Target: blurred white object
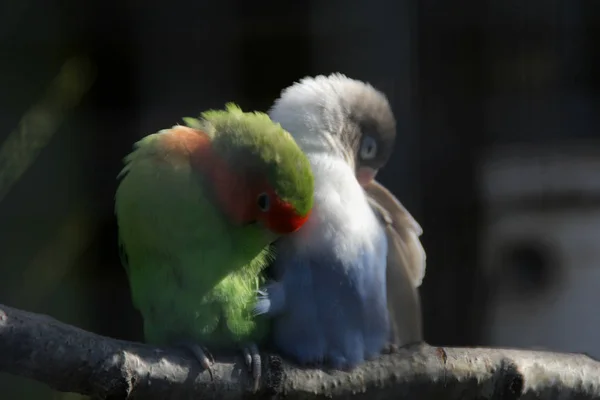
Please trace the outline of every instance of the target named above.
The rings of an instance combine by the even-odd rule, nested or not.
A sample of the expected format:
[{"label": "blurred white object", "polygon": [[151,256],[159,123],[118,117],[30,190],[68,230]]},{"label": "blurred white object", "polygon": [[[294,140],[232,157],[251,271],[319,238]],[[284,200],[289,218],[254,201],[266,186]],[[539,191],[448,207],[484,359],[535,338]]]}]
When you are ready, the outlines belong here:
[{"label": "blurred white object", "polygon": [[484,205],[484,225],[480,251],[482,266],[491,288],[484,339],[485,345],[531,348],[543,348],[568,352],[584,352],[593,357],[600,356],[600,143],[588,143],[577,146],[560,144],[555,147],[523,146],[502,147],[489,153],[481,164],[480,183]]}]

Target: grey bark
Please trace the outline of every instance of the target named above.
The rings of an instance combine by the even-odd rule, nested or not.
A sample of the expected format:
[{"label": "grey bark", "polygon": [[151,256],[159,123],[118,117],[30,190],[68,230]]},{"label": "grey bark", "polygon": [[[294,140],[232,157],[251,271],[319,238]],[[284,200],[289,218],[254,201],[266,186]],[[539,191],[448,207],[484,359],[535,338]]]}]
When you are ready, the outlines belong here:
[{"label": "grey bark", "polygon": [[433,347],[425,344],[399,350],[366,363],[350,372],[330,371],[297,368],[274,355],[266,355],[260,391],[254,394],[248,391],[249,381],[246,371],[237,360],[214,364],[215,381],[211,383],[207,373],[185,353],[176,349],[160,348],[101,336],[60,322],[52,318],[0,305],[0,371],[35,379],[59,391],[80,393],[103,399],[230,399],[275,398],[283,396],[288,399],[350,398],[367,399],[600,399],[600,363],[585,355],[522,350],[475,348],[449,348]]}]

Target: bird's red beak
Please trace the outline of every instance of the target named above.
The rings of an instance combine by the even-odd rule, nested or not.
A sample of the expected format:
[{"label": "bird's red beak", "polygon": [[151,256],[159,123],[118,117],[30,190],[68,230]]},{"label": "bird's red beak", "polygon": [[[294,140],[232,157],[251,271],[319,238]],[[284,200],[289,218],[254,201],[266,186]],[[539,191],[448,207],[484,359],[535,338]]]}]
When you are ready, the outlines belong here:
[{"label": "bird's red beak", "polygon": [[365,186],[371,183],[374,179],[378,171],[377,169],[374,169],[370,167],[361,167],[357,170],[356,175],[356,177],[360,185],[364,187]]},{"label": "bird's red beak", "polygon": [[295,232],[301,228],[305,224],[308,219],[310,215],[310,210],[305,216],[301,216],[292,211],[287,218],[277,219],[273,219],[269,220],[267,224],[272,231],[278,234],[289,234]]},{"label": "bird's red beak", "polygon": [[310,211],[305,215],[298,215],[296,211],[292,205],[283,201],[277,197],[273,196],[271,208],[267,213],[262,214],[261,219],[264,219],[265,226],[274,232],[281,235],[284,234],[289,234],[294,232],[301,228],[307,221],[310,215]]}]

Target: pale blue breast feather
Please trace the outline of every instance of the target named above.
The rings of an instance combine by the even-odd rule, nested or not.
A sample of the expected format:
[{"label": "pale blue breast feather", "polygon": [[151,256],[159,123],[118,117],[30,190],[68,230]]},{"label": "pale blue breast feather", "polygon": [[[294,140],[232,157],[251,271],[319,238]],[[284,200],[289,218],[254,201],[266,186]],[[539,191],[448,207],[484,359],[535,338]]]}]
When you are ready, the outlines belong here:
[{"label": "pale blue breast feather", "polygon": [[[335,238],[335,246],[323,245],[323,240],[317,226],[311,226],[315,233],[305,232],[313,241],[319,241],[318,251],[299,253],[293,239],[282,242],[273,268],[277,281],[266,288],[257,305],[256,313],[274,316],[273,341],[280,351],[301,363],[318,363],[325,362],[335,368],[352,367],[379,353],[387,341],[389,329],[388,315],[386,303],[385,279],[387,240],[382,228],[374,229],[371,237],[364,236],[363,242],[340,231]],[[358,257],[350,259],[333,250],[344,247],[344,240],[350,240]]]}]

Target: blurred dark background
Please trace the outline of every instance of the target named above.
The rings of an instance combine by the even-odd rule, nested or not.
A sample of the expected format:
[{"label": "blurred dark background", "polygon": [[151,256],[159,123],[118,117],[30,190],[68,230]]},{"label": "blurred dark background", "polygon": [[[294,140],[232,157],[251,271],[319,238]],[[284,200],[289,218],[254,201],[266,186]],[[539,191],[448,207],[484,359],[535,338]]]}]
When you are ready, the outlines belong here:
[{"label": "blurred dark background", "polygon": [[[399,135],[394,156],[379,178],[398,196],[425,229],[422,238],[427,254],[427,273],[422,288],[426,339],[430,344],[512,346],[585,352],[600,357],[600,315],[595,308],[600,299],[600,179],[600,50],[595,39],[600,37],[600,4],[596,1],[515,0],[419,1],[411,0],[258,2],[173,0],[161,3],[127,1],[5,0],[0,3],[0,303],[45,314],[101,334],[140,341],[142,322],[130,303],[127,283],[117,253],[113,198],[122,161],[136,140],[207,108],[216,108],[233,99],[245,109],[267,110],[282,88],[307,75],[340,72],[371,83],[388,95],[397,117]],[[75,399],[79,396],[55,393],[28,380],[0,374],[1,399]]]}]

